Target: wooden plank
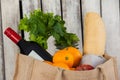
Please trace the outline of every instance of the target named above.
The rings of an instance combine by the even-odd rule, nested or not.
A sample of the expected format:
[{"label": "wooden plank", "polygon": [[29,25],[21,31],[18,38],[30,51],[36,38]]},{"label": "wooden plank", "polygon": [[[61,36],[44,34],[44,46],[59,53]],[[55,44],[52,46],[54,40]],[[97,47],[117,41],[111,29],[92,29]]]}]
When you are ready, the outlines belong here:
[{"label": "wooden plank", "polygon": [[83,17],[82,15],[84,21],[84,17],[87,12],[95,12],[99,14],[100,14],[100,0],[81,0],[82,8],[82,13]]},{"label": "wooden plank", "polygon": [[[54,15],[58,14],[56,15],[61,15],[61,9],[60,4],[60,0],[42,0],[42,7],[44,12],[50,12],[56,14]],[[51,36],[48,40],[48,47],[47,51],[53,55],[56,50],[57,50],[54,44],[54,38],[52,37]]]},{"label": "wooden plank", "polygon": [[29,16],[30,12],[34,10],[39,8],[40,10],[40,0],[21,0],[22,2],[23,14],[24,16],[25,14]]},{"label": "wooden plank", "polygon": [[4,66],[3,61],[3,55],[1,54],[3,54],[2,50],[2,46],[0,42],[0,59],[1,57],[0,62],[0,80],[3,80],[4,76],[4,67],[3,64]]},{"label": "wooden plank", "polygon": [[[40,10],[40,5],[41,7],[40,3],[41,5],[40,0],[20,0],[22,1],[22,5],[23,17],[25,15],[29,16],[31,11],[32,11],[39,8]],[[24,33],[25,39],[28,40],[29,40],[29,33],[25,32]]]},{"label": "wooden plank", "polygon": [[1,28],[0,31],[0,80],[3,80],[4,74],[4,68],[3,64],[4,66],[3,59],[3,48],[2,43],[2,39],[1,34],[2,36],[1,32]]},{"label": "wooden plank", "polygon": [[[1,5],[2,19],[2,27],[3,31],[9,26],[15,30],[16,32],[18,28],[17,27],[19,19],[19,0],[1,0]],[[6,80],[13,80],[13,78],[15,67],[15,54],[19,53],[18,52],[18,49],[16,45],[9,39],[4,35],[3,34],[4,46],[4,51],[5,65]]]},{"label": "wooden plank", "polygon": [[120,79],[120,55],[119,57],[120,53],[120,13],[119,9],[120,11],[119,6],[120,5],[119,0],[102,0],[102,17],[105,23],[106,27],[107,40],[106,43],[106,52],[111,55],[114,56],[118,57],[117,58],[118,63],[119,77]]},{"label": "wooden plank", "polygon": [[67,31],[70,32],[75,33],[80,39],[79,46],[77,47],[81,50],[79,51],[82,51],[82,35],[81,24],[81,20],[80,5],[80,0],[62,0],[62,3],[63,7],[62,5],[63,11],[63,18],[66,22],[66,25],[65,26],[67,27]]},{"label": "wooden plank", "polygon": [[[3,33],[2,35],[2,29],[1,24],[2,26],[1,21],[2,23],[1,18],[1,7],[0,9],[0,80],[4,80],[4,65],[3,56],[4,58],[3,51],[3,38],[2,40],[3,36],[2,38]],[[0,0],[0,4],[1,4],[1,0]]]},{"label": "wooden plank", "polygon": [[[3,56],[4,58],[3,53],[3,45],[2,41],[3,43],[2,38],[2,33],[1,20],[0,23],[0,80],[4,80],[4,67]],[[0,10],[0,21],[1,19],[1,8]],[[1,1],[0,3],[1,5]]]},{"label": "wooden plank", "polygon": [[60,0],[42,0],[42,7],[44,12],[51,12],[55,14],[55,15],[58,14],[56,15],[61,15],[61,9],[60,4]]}]

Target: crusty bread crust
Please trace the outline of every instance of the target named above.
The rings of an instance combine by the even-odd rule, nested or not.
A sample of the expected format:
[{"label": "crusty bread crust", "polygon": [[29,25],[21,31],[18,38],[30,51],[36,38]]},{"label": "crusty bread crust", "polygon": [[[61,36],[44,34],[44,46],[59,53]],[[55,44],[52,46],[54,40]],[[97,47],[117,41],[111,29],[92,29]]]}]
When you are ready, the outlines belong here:
[{"label": "crusty bread crust", "polygon": [[105,26],[102,19],[99,14],[98,14],[94,12],[90,12],[86,14],[84,21],[84,54],[93,54],[101,56],[104,54],[105,46],[106,39],[106,35]]}]

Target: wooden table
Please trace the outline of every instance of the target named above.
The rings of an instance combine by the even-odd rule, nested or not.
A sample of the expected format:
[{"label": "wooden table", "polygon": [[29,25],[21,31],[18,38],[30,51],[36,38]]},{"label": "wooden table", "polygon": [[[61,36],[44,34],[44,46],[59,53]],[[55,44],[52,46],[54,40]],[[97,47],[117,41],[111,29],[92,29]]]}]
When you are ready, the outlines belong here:
[{"label": "wooden table", "polygon": [[[119,72],[120,72],[120,30],[120,5],[119,0],[21,0],[22,9],[21,7],[20,9],[20,1],[18,0],[0,0],[0,6],[1,4],[0,11],[0,53],[0,80],[13,80],[13,76],[15,65],[15,54],[19,53],[19,50],[17,46],[3,34],[4,30],[9,26],[19,33],[21,32],[19,31],[18,30],[18,26],[20,19],[20,14],[25,14],[29,15],[29,12],[39,8],[45,12],[52,12],[55,14],[61,15],[61,16],[66,22],[67,31],[70,32],[76,33],[79,36],[80,40],[79,44],[79,48],[82,52],[83,34],[83,26],[84,16],[86,13],[87,12],[96,12],[101,15],[102,18],[105,24],[106,30],[107,39],[106,43],[106,47],[105,52],[106,52],[111,55],[116,57],[118,62],[118,68]],[[50,42],[53,40],[51,38],[49,41],[49,46],[50,46],[48,50],[52,55],[56,49],[55,48]],[[25,37],[28,41],[28,33],[25,33]],[[120,75],[119,73],[119,77],[120,77]],[[52,46],[54,47],[51,47]]]}]

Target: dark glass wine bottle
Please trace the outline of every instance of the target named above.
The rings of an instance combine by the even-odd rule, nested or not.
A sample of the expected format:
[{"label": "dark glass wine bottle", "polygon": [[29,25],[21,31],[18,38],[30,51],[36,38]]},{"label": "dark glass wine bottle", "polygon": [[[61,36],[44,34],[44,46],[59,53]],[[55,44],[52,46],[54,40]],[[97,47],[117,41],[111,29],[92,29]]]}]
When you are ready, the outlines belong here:
[{"label": "dark glass wine bottle", "polygon": [[41,60],[41,57],[43,60],[52,61],[52,56],[44,49],[38,44],[35,42],[31,41],[27,41],[21,38],[21,36],[17,34],[14,30],[9,27],[5,30],[4,34],[8,36],[7,37],[11,39],[14,43],[18,45],[22,54],[31,56],[37,59]]}]

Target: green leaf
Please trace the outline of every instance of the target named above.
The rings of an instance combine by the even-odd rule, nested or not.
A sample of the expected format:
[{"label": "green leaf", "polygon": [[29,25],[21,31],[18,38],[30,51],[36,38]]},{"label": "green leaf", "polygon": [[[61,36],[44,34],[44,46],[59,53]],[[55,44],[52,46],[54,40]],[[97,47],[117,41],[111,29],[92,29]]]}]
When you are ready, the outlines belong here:
[{"label": "green leaf", "polygon": [[57,40],[55,41],[59,41],[60,39],[60,35],[58,33],[54,32],[52,33],[53,37]]},{"label": "green leaf", "polygon": [[42,36],[38,36],[36,40],[38,44],[39,44],[45,49],[47,49],[47,42],[46,38],[45,38]]},{"label": "green leaf", "polygon": [[65,35],[64,34],[64,30],[62,28],[60,23],[56,23],[54,26],[54,31],[60,35],[61,36]]},{"label": "green leaf", "polygon": [[26,15],[25,16],[24,18],[20,20],[20,23],[18,27],[19,27],[19,30],[24,30],[28,32],[30,29],[27,25],[28,25],[28,19]]},{"label": "green leaf", "polygon": [[72,46],[74,46],[79,40],[79,39],[75,34],[71,33],[69,33],[66,31],[65,22],[66,21],[62,20],[61,16],[57,15],[55,15],[52,13],[45,13],[43,12],[39,9],[37,9],[30,13],[30,16],[28,17],[25,15],[23,19],[21,19],[19,24],[18,27],[19,25],[19,30],[23,30],[29,32],[30,37],[28,38],[32,41],[36,42],[45,49],[47,49],[48,45],[47,47],[47,41],[50,36],[53,36],[55,39],[55,46],[56,44],[57,48],[61,48],[61,49],[65,47]]},{"label": "green leaf", "polygon": [[32,41],[36,41],[36,36],[34,34],[30,34],[29,40],[30,39]]}]

